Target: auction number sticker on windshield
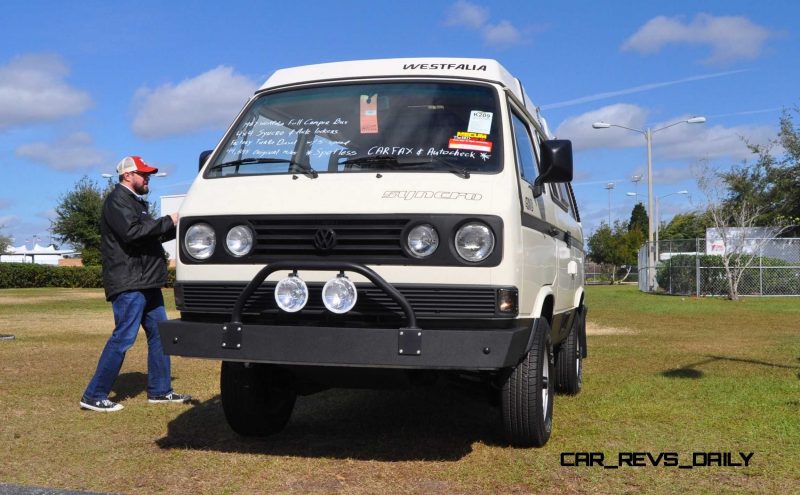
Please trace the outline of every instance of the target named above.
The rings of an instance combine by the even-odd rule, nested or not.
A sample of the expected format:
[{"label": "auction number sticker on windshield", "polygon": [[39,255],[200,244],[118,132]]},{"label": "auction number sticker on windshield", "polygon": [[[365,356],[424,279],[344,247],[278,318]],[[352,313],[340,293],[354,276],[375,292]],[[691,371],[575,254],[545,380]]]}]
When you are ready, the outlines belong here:
[{"label": "auction number sticker on windshield", "polygon": [[477,133],[489,134],[491,128],[493,113],[483,111],[473,110],[471,112],[467,131]]},{"label": "auction number sticker on windshield", "polygon": [[377,106],[378,95],[360,95],[360,130],[361,134],[373,134],[379,132],[378,123]]}]

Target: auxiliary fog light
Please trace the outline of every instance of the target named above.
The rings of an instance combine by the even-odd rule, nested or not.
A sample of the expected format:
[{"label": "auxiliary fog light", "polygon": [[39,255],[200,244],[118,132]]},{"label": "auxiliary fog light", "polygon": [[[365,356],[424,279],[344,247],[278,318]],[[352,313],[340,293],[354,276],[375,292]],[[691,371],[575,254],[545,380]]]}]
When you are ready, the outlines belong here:
[{"label": "auxiliary fog light", "polygon": [[322,297],[325,307],[333,313],[341,314],[350,311],[354,306],[357,300],[357,291],[355,285],[343,274],[339,274],[336,278],[332,279],[325,283],[322,290]]},{"label": "auxiliary fog light", "polygon": [[295,274],[291,274],[277,283],[274,292],[275,301],[280,309],[286,312],[292,313],[300,310],[307,304],[309,292],[305,282]]}]

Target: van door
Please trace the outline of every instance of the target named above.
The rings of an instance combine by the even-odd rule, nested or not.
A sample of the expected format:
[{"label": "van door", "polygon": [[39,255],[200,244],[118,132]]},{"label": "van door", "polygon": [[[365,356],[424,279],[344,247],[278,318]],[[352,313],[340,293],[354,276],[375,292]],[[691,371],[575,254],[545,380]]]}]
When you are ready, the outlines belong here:
[{"label": "van door", "polygon": [[[555,241],[549,233],[548,223],[552,214],[552,208],[548,208],[547,202],[542,196],[534,199],[533,184],[538,172],[538,142],[531,131],[531,127],[521,112],[514,111],[513,106],[511,114],[517,166],[519,192],[522,204],[521,217],[521,227],[523,266],[523,286],[520,293],[526,297],[534,298],[542,285],[554,285],[556,278]],[[520,305],[524,306],[534,301],[521,301]]]},{"label": "van door", "polygon": [[[582,282],[582,236],[575,217],[575,210],[566,183],[552,183],[548,188],[553,196],[555,223],[560,232],[558,236],[557,247],[558,264],[557,281],[559,304],[563,309],[569,309],[573,307],[576,292]],[[580,247],[580,251],[576,248]]]}]

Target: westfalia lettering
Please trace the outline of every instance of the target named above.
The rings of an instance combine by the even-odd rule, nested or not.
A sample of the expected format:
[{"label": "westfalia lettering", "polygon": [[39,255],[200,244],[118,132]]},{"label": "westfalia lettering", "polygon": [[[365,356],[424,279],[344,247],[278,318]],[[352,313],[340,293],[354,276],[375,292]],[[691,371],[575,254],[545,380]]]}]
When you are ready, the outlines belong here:
[{"label": "westfalia lettering", "polygon": [[450,70],[487,71],[487,65],[467,64],[454,64],[456,63],[442,64],[435,63],[431,64],[403,64],[403,70],[413,70],[417,69],[428,70]]},{"label": "westfalia lettering", "polygon": [[462,199],[472,201],[478,201],[482,199],[482,195],[477,193],[446,191],[415,191],[384,191],[382,198],[387,199],[401,199],[405,200],[420,199],[444,199],[451,200]]}]

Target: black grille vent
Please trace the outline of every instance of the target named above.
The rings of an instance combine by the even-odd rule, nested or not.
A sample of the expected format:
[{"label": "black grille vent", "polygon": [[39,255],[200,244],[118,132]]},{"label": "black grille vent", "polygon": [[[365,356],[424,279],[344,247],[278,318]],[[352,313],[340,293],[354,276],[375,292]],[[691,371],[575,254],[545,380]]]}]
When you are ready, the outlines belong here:
[{"label": "black grille vent", "polygon": [[[297,257],[318,255],[352,257],[368,260],[373,257],[405,257],[401,243],[401,235],[409,220],[401,218],[301,219],[296,218],[275,218],[251,220],[256,236],[254,255],[285,256],[293,256]],[[320,242],[319,237],[326,237],[328,243]]]},{"label": "black grille vent", "polygon": [[[455,317],[496,317],[496,288],[492,287],[469,288],[448,286],[431,287],[409,286],[395,286],[407,299],[415,311],[418,318]],[[231,314],[234,305],[245,284],[176,284],[176,298],[179,310],[186,312]],[[358,300],[355,307],[349,314],[374,315],[393,314],[399,316],[403,315],[402,308],[380,289],[368,284],[358,284]],[[273,298],[274,283],[266,283],[259,287],[244,307],[244,314],[282,313],[277,308]],[[322,284],[309,283],[310,299],[301,313],[326,312],[321,300]]]}]

